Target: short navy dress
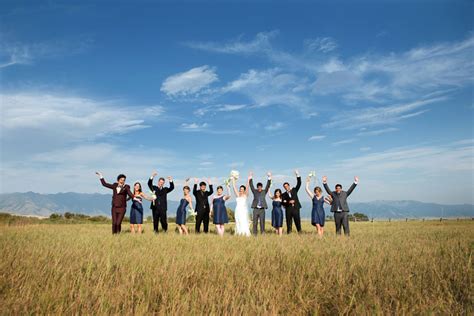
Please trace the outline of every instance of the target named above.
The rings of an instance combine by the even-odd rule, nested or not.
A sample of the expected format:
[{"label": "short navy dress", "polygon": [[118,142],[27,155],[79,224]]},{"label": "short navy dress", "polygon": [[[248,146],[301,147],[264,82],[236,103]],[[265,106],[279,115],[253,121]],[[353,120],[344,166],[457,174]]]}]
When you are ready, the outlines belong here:
[{"label": "short navy dress", "polygon": [[224,198],[224,196],[220,196],[222,197],[214,198],[213,203],[213,223],[216,224],[224,224],[229,222],[226,208]]},{"label": "short navy dress", "polygon": [[322,227],[324,226],[325,220],[324,202],[324,198],[322,195],[319,200],[318,200],[316,196],[314,196],[312,202],[313,202],[313,206],[311,216],[311,222],[313,226],[317,226],[315,225],[318,224]]},{"label": "short navy dress", "polygon": [[130,224],[143,224],[143,213],[142,198],[138,196],[133,199],[133,202],[131,206],[130,215]]},{"label": "short navy dress", "polygon": [[283,225],[283,217],[282,202],[280,201],[273,201],[272,203],[273,207],[272,212],[272,227],[277,228],[281,228]]},{"label": "short navy dress", "polygon": [[181,199],[180,203],[177,210],[176,217],[176,224],[179,225],[185,225],[186,223],[186,209],[189,203],[186,199]]}]

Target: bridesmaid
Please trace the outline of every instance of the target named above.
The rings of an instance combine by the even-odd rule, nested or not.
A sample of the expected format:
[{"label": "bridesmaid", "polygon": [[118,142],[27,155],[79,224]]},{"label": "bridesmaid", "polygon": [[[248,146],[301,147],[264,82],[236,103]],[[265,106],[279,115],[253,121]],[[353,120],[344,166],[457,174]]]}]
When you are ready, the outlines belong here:
[{"label": "bridesmaid", "polygon": [[[152,201],[153,199],[142,192],[142,188],[140,182],[135,182],[134,187],[134,195],[133,202],[131,206],[130,215],[130,227],[131,233],[135,233],[136,231],[141,234],[142,233],[143,215],[143,207],[142,202],[143,198],[147,200]],[[137,226],[137,229],[134,227]]]},{"label": "bridesmaid", "polygon": [[216,226],[216,229],[219,236],[223,236],[225,230],[224,225],[229,222],[226,208],[225,203],[226,200],[230,199],[230,186],[227,186],[228,191],[228,195],[223,195],[223,186],[217,186],[217,194],[213,196],[211,206],[211,215],[213,215],[213,222]]},{"label": "bridesmaid", "polygon": [[331,204],[332,201],[330,199],[326,198],[322,195],[322,189],[318,186],[314,188],[314,194],[310,191],[309,187],[310,181],[310,177],[308,177],[306,183],[306,191],[309,197],[311,198],[313,206],[311,216],[311,224],[316,227],[316,230],[319,236],[322,237],[324,233],[325,215],[324,207],[324,203]]},{"label": "bridesmaid", "polygon": [[269,196],[273,201],[272,203],[273,207],[271,215],[272,213],[272,227],[274,227],[277,234],[281,236],[283,233],[283,219],[282,200],[281,195],[282,197],[282,193],[280,189],[275,189],[273,197],[270,192],[269,190],[268,194]]},{"label": "bridesmaid", "polygon": [[187,179],[183,188],[183,192],[184,196],[181,200],[177,210],[176,217],[176,222],[180,234],[188,235],[188,230],[186,226],[186,218],[187,212],[186,210],[189,204],[191,210],[193,211],[192,199],[190,193],[190,188],[187,184],[187,183],[189,179]]}]

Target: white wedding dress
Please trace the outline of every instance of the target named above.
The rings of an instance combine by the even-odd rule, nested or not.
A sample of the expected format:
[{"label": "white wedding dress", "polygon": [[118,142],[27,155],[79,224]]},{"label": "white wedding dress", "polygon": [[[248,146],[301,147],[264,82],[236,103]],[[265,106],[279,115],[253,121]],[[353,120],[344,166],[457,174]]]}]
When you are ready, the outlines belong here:
[{"label": "white wedding dress", "polygon": [[250,236],[249,219],[247,201],[247,197],[237,197],[236,200],[235,218],[236,226],[236,235]]}]

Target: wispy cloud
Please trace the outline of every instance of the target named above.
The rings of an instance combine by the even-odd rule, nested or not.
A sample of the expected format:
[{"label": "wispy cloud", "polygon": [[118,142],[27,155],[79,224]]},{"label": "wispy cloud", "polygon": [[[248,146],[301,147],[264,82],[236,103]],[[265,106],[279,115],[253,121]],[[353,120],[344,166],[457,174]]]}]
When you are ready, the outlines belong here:
[{"label": "wispy cloud", "polygon": [[202,124],[196,123],[182,123],[179,129],[179,131],[188,132],[197,132],[204,131],[208,130],[209,126],[209,124],[207,123],[200,123]]},{"label": "wispy cloud", "polygon": [[419,109],[429,104],[445,100],[447,99],[443,97],[417,101],[409,103],[378,107],[370,107],[338,113],[329,122],[324,125],[326,127],[339,127],[345,129],[357,129],[363,127],[375,126],[387,124],[392,124],[405,119],[417,116],[427,111],[426,109],[420,110]]},{"label": "wispy cloud", "polygon": [[185,72],[178,73],[171,76],[166,79],[163,83],[161,87],[161,91],[165,93],[169,96],[184,95],[194,94],[199,92],[214,82],[218,81],[218,77],[215,71],[215,69],[205,64],[204,66],[193,68]]},{"label": "wispy cloud", "polygon": [[333,147],[334,146],[338,146],[346,144],[349,144],[357,141],[357,139],[353,138],[349,138],[351,139],[339,140],[341,141],[332,142]]},{"label": "wispy cloud", "polygon": [[315,135],[311,136],[308,140],[309,141],[318,141],[326,138],[326,136],[324,135]]},{"label": "wispy cloud", "polygon": [[325,53],[331,52],[337,48],[337,44],[335,40],[333,38],[327,37],[319,37],[315,39],[307,39],[304,41],[304,45],[307,51],[319,51]]},{"label": "wispy cloud", "polygon": [[198,116],[203,116],[208,113],[225,112],[229,112],[238,111],[244,109],[248,107],[248,105],[244,104],[218,104],[220,105],[215,105],[207,106],[200,108],[194,111],[194,114]]},{"label": "wispy cloud", "polygon": [[365,130],[358,133],[357,135],[360,136],[376,136],[387,133],[394,132],[399,130],[398,128],[390,127],[388,128],[380,129],[376,130],[366,131]]},{"label": "wispy cloud", "polygon": [[281,122],[274,122],[265,126],[264,129],[268,131],[275,131],[283,129],[286,125],[285,123]]}]

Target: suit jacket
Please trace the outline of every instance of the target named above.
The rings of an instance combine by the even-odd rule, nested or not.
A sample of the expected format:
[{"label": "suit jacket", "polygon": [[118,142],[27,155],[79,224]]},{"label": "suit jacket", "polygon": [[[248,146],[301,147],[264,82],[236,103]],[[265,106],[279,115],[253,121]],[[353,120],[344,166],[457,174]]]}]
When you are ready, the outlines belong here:
[{"label": "suit jacket", "polygon": [[208,213],[210,212],[209,199],[208,201],[209,196],[213,194],[213,186],[209,184],[209,191],[202,191],[197,189],[197,184],[194,184],[193,191],[193,195],[195,196],[196,200],[196,204],[195,208],[196,212],[201,213],[201,212]]},{"label": "suit jacket", "polygon": [[349,207],[347,203],[347,199],[348,197],[353,191],[357,185],[356,182],[352,184],[348,191],[343,191],[339,194],[336,193],[336,191],[331,191],[327,183],[323,183],[324,187],[327,193],[332,197],[333,201],[331,205],[331,212],[337,212],[338,208],[338,207],[344,212],[350,212]]},{"label": "suit jacket", "polygon": [[109,188],[113,190],[112,203],[112,207],[115,208],[123,208],[125,211],[127,207],[127,197],[130,197],[132,200],[134,196],[130,189],[130,185],[124,185],[122,189],[117,193],[117,188],[119,184],[117,182],[112,184],[107,183],[102,177],[100,180],[103,186]]},{"label": "suit jacket", "polygon": [[302,207],[297,194],[301,186],[301,177],[297,177],[297,183],[296,187],[292,188],[290,191],[291,192],[291,196],[287,193],[289,192],[284,192],[282,195],[282,203],[285,208],[291,207],[291,205],[288,201],[293,200],[295,201],[294,207],[298,210]]},{"label": "suit jacket", "polygon": [[266,187],[260,192],[254,187],[253,183],[253,179],[250,179],[250,187],[254,197],[251,206],[251,208],[257,208],[258,204],[259,198],[261,199],[261,207],[265,209],[267,209],[268,208],[266,200],[266,196],[270,187],[271,181],[267,179]]},{"label": "suit jacket", "polygon": [[161,189],[157,186],[153,185],[153,178],[148,179],[148,186],[151,191],[153,191],[156,196],[157,197],[155,201],[151,203],[150,208],[151,209],[153,209],[165,211],[167,210],[167,194],[172,191],[174,190],[174,183],[170,181],[170,186],[168,187],[162,187]]}]

